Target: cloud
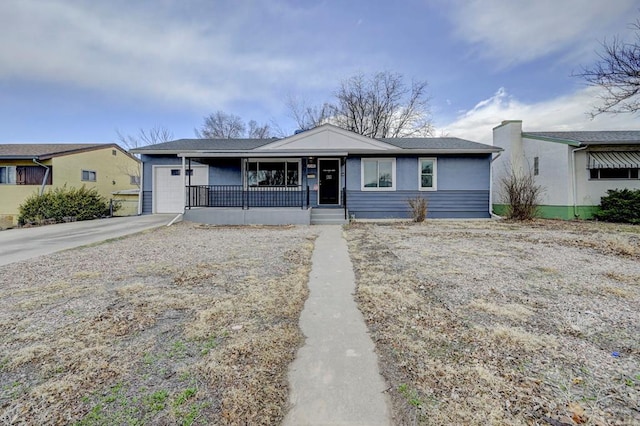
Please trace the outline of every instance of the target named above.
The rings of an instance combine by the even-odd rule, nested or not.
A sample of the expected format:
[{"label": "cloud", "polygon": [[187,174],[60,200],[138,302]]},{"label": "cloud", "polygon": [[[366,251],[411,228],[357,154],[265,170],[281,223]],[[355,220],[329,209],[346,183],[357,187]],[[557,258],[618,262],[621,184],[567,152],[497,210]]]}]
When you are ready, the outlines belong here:
[{"label": "cloud", "polygon": [[[302,82],[321,61],[323,57],[301,60],[283,45],[284,35],[256,25],[256,15],[262,14],[258,7],[242,7],[235,5],[228,10],[209,2],[195,2],[188,5],[160,2],[94,2],[51,0],[45,2],[26,0],[7,0],[0,3],[0,36],[6,41],[0,44],[0,82],[16,80],[61,84],[72,89],[78,88],[101,92],[114,97],[128,97],[153,103],[162,102],[199,108],[223,108],[234,102],[274,103],[273,89]],[[270,2],[268,11],[285,20],[296,20],[312,11],[287,6],[283,3]],[[267,22],[270,16],[260,16]],[[297,34],[289,34],[294,40]]]},{"label": "cloud", "polygon": [[504,120],[523,120],[524,131],[569,131],[592,130],[640,130],[637,116],[628,114],[606,115],[599,115],[593,119],[587,114],[593,104],[597,100],[599,88],[588,87],[570,94],[542,102],[530,104],[520,102],[503,88],[498,89],[494,95],[477,103],[471,110],[462,112],[456,120],[438,129],[439,131],[453,136],[490,144],[492,143],[492,129]]},{"label": "cloud", "polygon": [[563,52],[570,55],[575,55],[577,51],[589,55],[598,47],[598,41],[625,28],[637,11],[637,0],[596,1],[574,0],[549,0],[523,1],[499,0],[461,0],[454,3],[450,10],[450,17],[458,37],[477,47],[478,54],[486,59],[496,61],[497,67],[505,67],[528,62],[554,53]]}]

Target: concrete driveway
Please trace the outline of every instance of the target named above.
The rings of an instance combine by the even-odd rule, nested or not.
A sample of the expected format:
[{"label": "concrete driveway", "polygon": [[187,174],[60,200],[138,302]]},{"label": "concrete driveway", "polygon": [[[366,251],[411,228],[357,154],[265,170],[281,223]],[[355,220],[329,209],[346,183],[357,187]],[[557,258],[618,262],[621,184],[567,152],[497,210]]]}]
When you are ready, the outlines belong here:
[{"label": "concrete driveway", "polygon": [[139,232],[168,224],[176,216],[172,214],[148,215],[110,218],[50,225],[39,227],[15,229],[0,231],[0,266],[63,250],[90,244]]}]

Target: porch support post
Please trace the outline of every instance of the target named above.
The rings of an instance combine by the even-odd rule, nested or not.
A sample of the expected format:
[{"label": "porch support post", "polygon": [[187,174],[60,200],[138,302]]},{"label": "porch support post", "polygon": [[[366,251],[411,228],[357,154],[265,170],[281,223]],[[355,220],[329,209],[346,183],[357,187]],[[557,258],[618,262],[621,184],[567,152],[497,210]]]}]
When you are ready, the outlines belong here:
[{"label": "porch support post", "polygon": [[183,155],[182,160],[182,166],[183,186],[182,197],[183,201],[182,206],[183,204],[183,212],[184,214],[186,203],[186,186],[187,182],[186,177],[186,159]]},{"label": "porch support post", "polygon": [[188,206],[189,210],[191,209],[192,191],[191,183],[192,172],[191,161],[191,157],[189,157],[188,162],[187,176],[188,186]]}]

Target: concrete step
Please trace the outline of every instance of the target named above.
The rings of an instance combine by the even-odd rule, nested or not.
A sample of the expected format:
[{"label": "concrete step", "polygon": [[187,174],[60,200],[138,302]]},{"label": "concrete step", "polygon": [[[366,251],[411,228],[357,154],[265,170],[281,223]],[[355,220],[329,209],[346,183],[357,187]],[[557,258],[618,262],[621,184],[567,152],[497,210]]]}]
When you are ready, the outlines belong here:
[{"label": "concrete step", "polygon": [[338,225],[344,224],[348,222],[345,218],[343,209],[319,209],[315,208],[311,210],[311,224],[340,224]]}]

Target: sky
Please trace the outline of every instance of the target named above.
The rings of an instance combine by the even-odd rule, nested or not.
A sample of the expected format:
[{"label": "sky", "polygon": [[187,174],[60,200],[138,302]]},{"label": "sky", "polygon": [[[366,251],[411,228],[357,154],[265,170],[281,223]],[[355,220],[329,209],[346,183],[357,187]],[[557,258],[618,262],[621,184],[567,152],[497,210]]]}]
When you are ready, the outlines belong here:
[{"label": "sky", "polygon": [[598,100],[598,91],[573,74],[597,61],[602,42],[616,37],[632,42],[634,33],[630,26],[640,15],[639,0],[351,0],[347,1],[239,0],[0,0],[0,143],[118,142],[117,132],[128,136],[157,126],[170,130],[175,138],[193,138],[207,115],[219,110],[278,127],[285,136],[297,130],[286,103],[290,98],[313,106],[331,100],[340,82],[358,73],[371,74],[382,70],[402,75],[405,82],[427,81],[432,121],[438,135],[453,136],[491,144],[491,129],[505,120],[523,120],[524,131],[577,130],[640,130],[640,115],[600,115],[592,119],[589,113]]}]

